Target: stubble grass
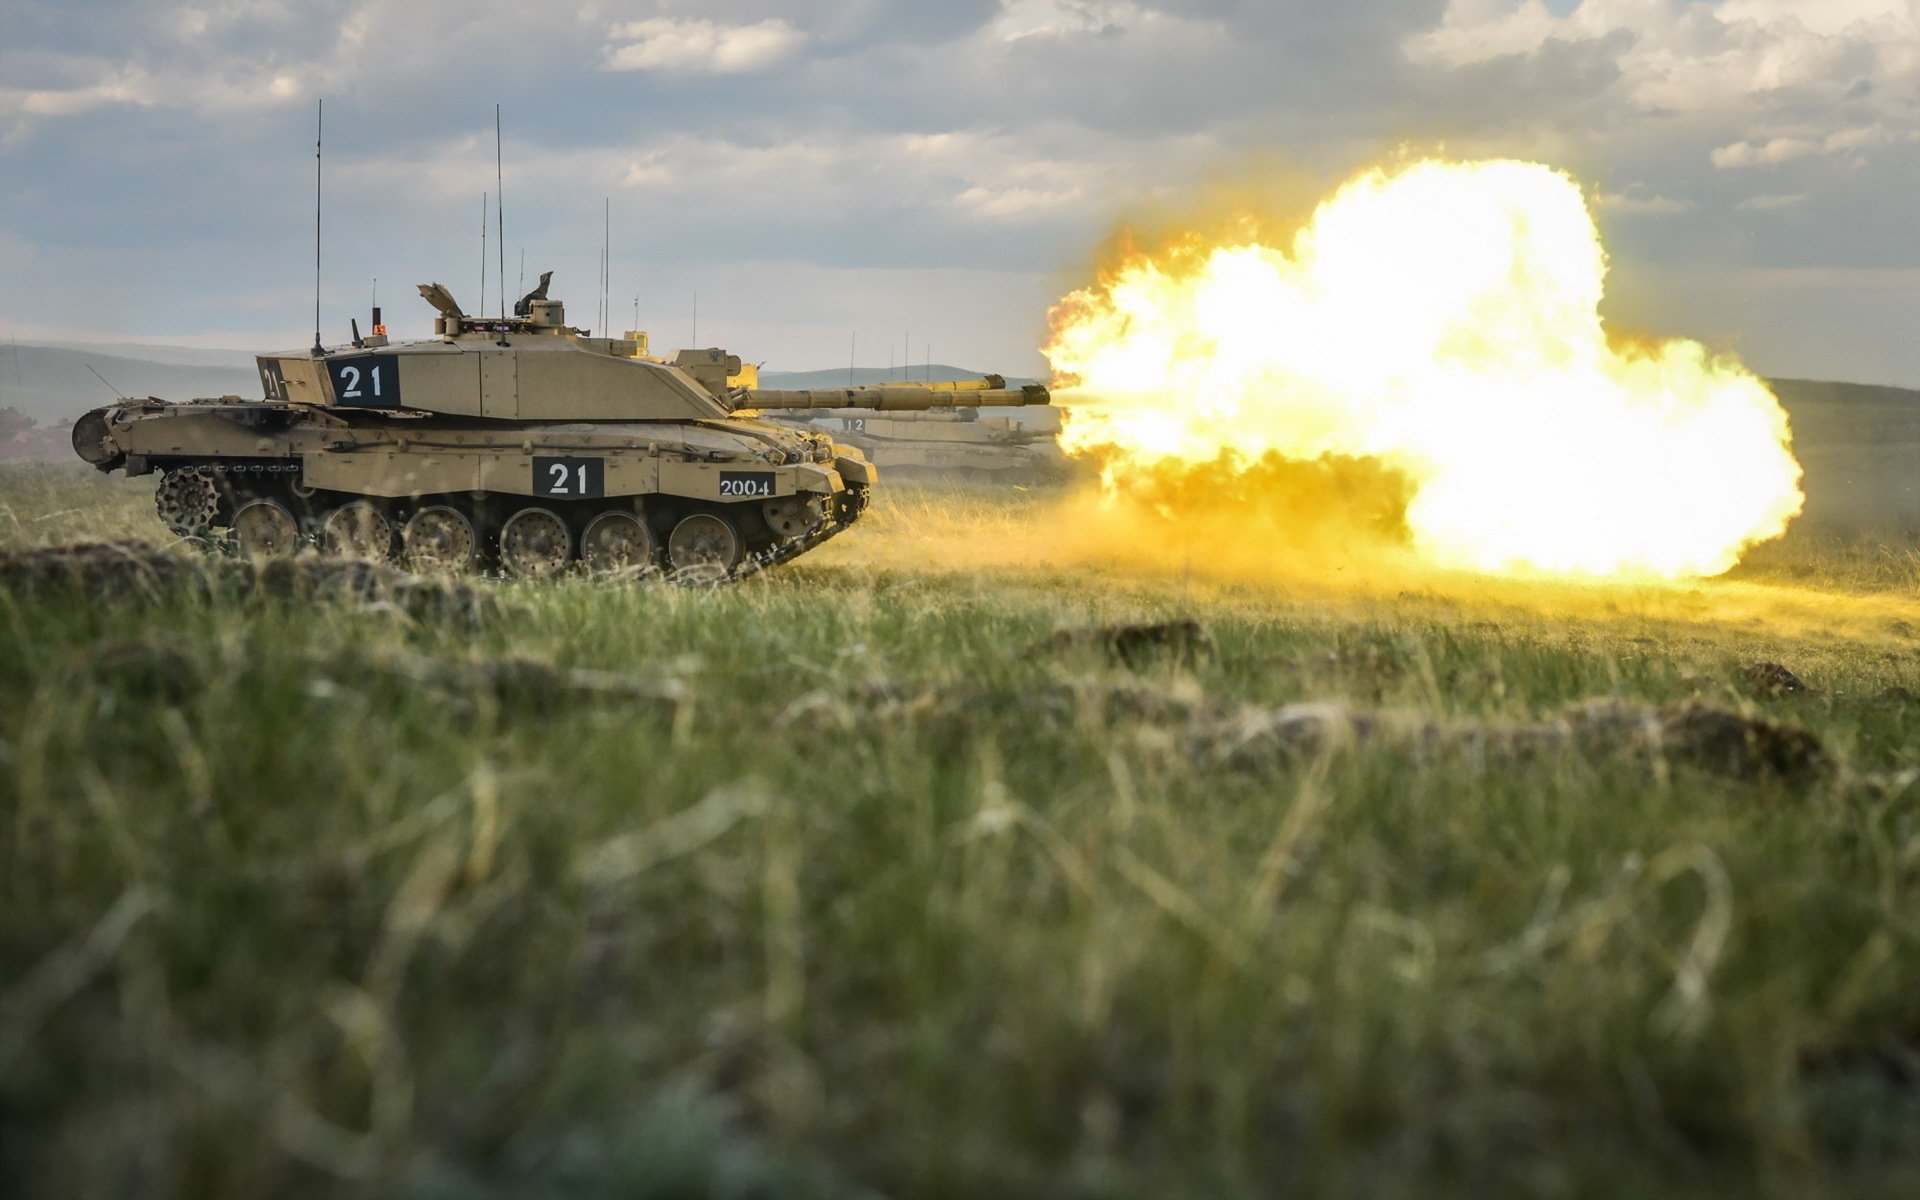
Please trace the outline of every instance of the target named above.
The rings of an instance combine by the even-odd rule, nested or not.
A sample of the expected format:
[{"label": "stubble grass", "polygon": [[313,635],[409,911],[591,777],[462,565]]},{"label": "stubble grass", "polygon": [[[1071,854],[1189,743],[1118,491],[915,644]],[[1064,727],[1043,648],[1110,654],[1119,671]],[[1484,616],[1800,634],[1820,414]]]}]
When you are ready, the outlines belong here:
[{"label": "stubble grass", "polygon": [[[467,625],[422,620],[392,606],[275,600],[222,592],[89,596],[56,586],[0,594],[0,1179],[68,1196],[886,1194],[908,1196],[1906,1195],[1920,1171],[1919,759],[1914,561],[1895,538],[1812,536],[1763,551],[1730,582],[1585,600],[1439,586],[1372,591],[1140,575],[1097,562],[927,566],[926,539],[1019,528],[1045,515],[1044,497],[895,488],[849,536],[788,567],[718,593],[643,584],[490,585],[506,608]],[[1474,742],[1391,739],[1326,753],[1225,760],[1201,749],[1196,712],[1320,700],[1451,729],[1536,721],[1600,696],[1659,706],[1693,699],[1806,726],[1836,762],[1813,779],[1743,778],[1638,755],[1491,756]],[[9,468],[0,478],[0,549],[158,534],[147,486],[60,468]],[[1037,649],[1058,628],[1192,616],[1209,628],[1214,654],[1127,666]],[[1736,680],[1751,658],[1787,662],[1816,692],[1755,699]],[[573,669],[649,684],[619,696],[570,690]],[[554,669],[523,680],[486,672],[505,661]]]}]

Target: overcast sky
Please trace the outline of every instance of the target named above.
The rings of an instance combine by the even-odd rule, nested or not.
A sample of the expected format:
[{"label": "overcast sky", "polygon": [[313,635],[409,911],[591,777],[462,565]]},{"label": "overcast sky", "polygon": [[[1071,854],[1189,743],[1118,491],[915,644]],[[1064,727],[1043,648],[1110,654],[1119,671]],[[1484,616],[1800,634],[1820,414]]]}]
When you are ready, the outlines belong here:
[{"label": "overcast sky", "polygon": [[396,335],[424,336],[431,314],[412,285],[436,279],[478,307],[482,193],[494,190],[493,104],[504,106],[507,286],[550,267],[573,324],[595,325],[603,203],[611,203],[613,325],[650,328],[657,348],[686,344],[699,294],[699,337],[786,370],[843,365],[854,333],[862,365],[880,365],[909,333],[914,356],[1018,374],[1041,373],[1045,312],[1121,219],[1179,207],[1219,182],[1267,175],[1328,185],[1405,145],[1539,159],[1574,171],[1595,195],[1612,254],[1610,317],[1624,328],[1702,338],[1770,373],[1920,386],[1920,0],[1062,0],[579,2],[239,0],[0,0],[0,335],[264,348],[311,341],[314,99],[327,99],[325,338],[338,341],[377,289]]}]

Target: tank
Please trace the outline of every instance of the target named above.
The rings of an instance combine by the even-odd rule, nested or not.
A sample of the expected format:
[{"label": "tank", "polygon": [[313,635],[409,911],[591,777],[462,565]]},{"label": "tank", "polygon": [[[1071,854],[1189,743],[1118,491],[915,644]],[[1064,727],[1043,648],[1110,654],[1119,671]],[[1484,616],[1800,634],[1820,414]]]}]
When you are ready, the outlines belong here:
[{"label": "tank", "polygon": [[993,376],[982,380],[930,386],[948,392],[946,404],[921,411],[877,415],[860,409],[768,414],[771,420],[805,431],[821,433],[860,450],[868,460],[894,478],[931,479],[968,479],[1027,484],[1064,483],[1071,474],[1068,458],[1058,446],[1059,420],[1050,408],[1038,419],[1020,420],[979,405],[976,395],[1006,389],[1003,381]]},{"label": "tank", "polygon": [[[718,348],[681,350],[668,359],[652,355],[644,332],[601,338],[566,324],[562,302],[548,297],[550,271],[506,319],[469,316],[440,283],[419,286],[437,315],[431,340],[390,342],[375,308],[370,335],[339,345],[258,357],[263,399],[131,400],[87,412],[73,426],[73,449],[101,471],[158,475],[156,513],[170,531],[252,557],[287,555],[312,546],[325,553],[377,560],[397,557],[416,570],[496,569],[520,577],[548,577],[581,564],[592,569],[659,569],[679,576],[730,579],[801,555],[851,526],[865,509],[878,472],[858,449],[821,432],[774,423],[752,414],[829,409],[901,414],[951,406],[951,392],[903,384],[815,391],[760,391],[755,367]],[[1048,404],[1046,388],[999,388],[982,390],[982,401],[1002,405]]]}]

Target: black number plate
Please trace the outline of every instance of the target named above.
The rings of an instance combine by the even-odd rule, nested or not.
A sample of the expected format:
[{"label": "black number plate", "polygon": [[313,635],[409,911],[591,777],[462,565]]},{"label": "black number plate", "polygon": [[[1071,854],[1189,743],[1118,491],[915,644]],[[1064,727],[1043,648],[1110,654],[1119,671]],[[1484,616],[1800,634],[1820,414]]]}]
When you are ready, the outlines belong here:
[{"label": "black number plate", "polygon": [[605,459],[598,457],[548,457],[534,456],[533,461],[533,493],[538,496],[557,499],[590,499],[603,497],[605,489]]},{"label": "black number plate", "polygon": [[264,398],[269,401],[286,401],[286,391],[282,369],[278,359],[264,358],[257,361],[262,384]]},{"label": "black number plate", "polygon": [[401,407],[401,397],[398,363],[393,356],[361,355],[331,359],[326,364],[336,403],[342,406],[387,409]]},{"label": "black number plate", "polygon": [[720,497],[725,498],[772,498],[775,494],[774,474],[770,472],[744,472],[722,471],[720,475]]}]

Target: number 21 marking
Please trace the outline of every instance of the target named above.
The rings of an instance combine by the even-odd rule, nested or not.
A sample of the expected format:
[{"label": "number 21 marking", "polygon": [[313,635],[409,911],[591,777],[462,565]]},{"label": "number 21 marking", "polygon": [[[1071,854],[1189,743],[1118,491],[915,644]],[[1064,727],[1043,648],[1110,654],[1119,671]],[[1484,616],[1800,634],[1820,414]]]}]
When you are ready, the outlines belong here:
[{"label": "number 21 marking", "polygon": [[586,495],[588,491],[588,470],[585,464],[578,465],[575,469],[577,473],[577,493],[569,491],[569,469],[566,464],[554,463],[548,466],[549,478],[548,493],[557,496],[575,494]]},{"label": "number 21 marking", "polygon": [[[354,399],[362,397],[360,369],[356,366],[346,365],[341,368],[341,374],[347,382],[346,388],[342,391],[342,399]],[[382,368],[377,365],[369,369],[372,396],[378,398],[382,395],[380,374]]]}]

